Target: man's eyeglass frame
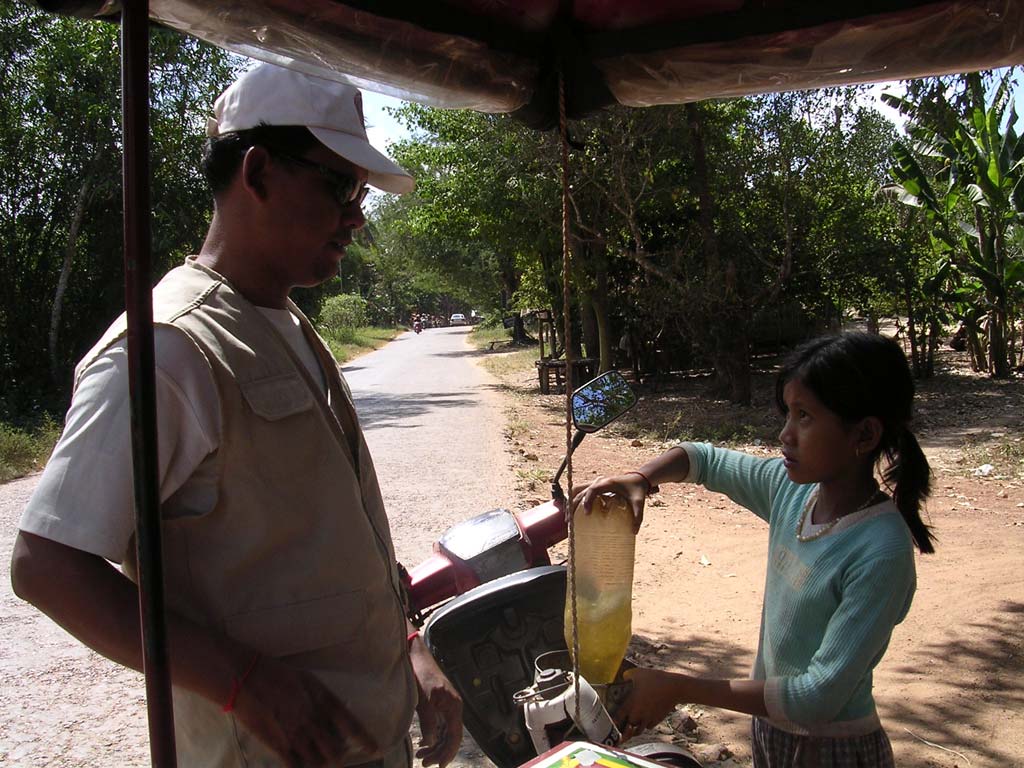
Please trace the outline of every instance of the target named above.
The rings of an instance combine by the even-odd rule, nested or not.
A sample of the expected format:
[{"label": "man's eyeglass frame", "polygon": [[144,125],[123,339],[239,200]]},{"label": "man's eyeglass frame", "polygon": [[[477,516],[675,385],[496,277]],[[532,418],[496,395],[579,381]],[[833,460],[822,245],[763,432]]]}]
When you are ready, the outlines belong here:
[{"label": "man's eyeglass frame", "polygon": [[271,155],[282,159],[293,164],[316,170],[327,183],[332,195],[338,204],[344,208],[354,205],[361,207],[369,191],[368,185],[360,183],[357,177],[337,171],[324,165],[308,159],[275,149],[270,149]]}]

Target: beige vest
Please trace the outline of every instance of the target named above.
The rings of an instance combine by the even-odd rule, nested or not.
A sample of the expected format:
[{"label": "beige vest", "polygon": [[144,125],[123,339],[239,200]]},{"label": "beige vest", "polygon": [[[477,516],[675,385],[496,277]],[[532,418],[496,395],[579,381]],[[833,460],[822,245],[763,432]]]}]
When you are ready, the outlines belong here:
[{"label": "beige vest", "polygon": [[[184,329],[208,360],[221,401],[221,439],[216,455],[219,480],[217,506],[206,515],[163,521],[164,585],[169,608],[294,666],[312,671],[346,704],[377,739],[384,753],[401,744],[408,734],[417,692],[410,664],[393,547],[374,468],[352,406],[350,394],[333,358],[301,312],[291,304],[325,369],[332,405],[270,322],[218,274],[191,261],[169,273],[153,291],[154,322]],[[180,766],[277,766],[279,761],[216,704],[176,688],[173,699]],[[76,375],[126,332],[122,315],[79,365]],[[366,754],[352,763],[378,757]]]}]

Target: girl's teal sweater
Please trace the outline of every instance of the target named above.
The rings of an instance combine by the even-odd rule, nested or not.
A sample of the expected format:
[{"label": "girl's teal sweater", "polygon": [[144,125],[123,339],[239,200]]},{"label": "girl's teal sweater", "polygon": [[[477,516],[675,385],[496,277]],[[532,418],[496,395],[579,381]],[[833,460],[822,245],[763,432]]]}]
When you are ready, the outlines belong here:
[{"label": "girl's teal sweater", "polygon": [[765,703],[774,725],[790,732],[820,736],[862,735],[880,727],[872,692],[872,671],[884,655],[894,627],[907,615],[915,591],[916,581],[912,535],[891,499],[845,517],[818,539],[799,542],[796,532],[806,508],[813,504],[817,485],[797,485],[789,479],[781,459],[766,459],[705,444],[683,443],[691,464],[688,480],[725,495],[769,522],[769,547],[759,646],[752,678],[766,680]]}]

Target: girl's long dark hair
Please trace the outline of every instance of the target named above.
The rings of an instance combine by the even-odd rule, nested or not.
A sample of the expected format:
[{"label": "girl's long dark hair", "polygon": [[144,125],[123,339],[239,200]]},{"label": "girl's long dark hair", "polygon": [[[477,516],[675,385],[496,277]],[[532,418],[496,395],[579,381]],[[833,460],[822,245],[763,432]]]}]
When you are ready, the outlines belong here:
[{"label": "girl's long dark hair", "polygon": [[817,338],[800,346],[784,363],[776,382],[776,403],[785,412],[783,392],[788,381],[798,380],[808,387],[823,404],[849,425],[868,417],[876,417],[882,422],[883,434],[872,458],[877,462],[884,454],[886,462],[882,477],[922,553],[934,553],[934,535],[920,517],[921,506],[930,493],[930,467],[910,427],[915,386],[908,362],[898,343],[880,335],[861,332],[850,332]]}]

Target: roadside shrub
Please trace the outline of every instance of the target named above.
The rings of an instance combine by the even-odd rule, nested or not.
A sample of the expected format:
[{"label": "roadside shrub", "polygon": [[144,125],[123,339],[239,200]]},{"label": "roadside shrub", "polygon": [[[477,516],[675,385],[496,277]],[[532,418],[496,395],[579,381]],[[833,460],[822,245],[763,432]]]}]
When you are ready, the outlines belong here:
[{"label": "roadside shrub", "polygon": [[352,343],[355,338],[355,332],[357,328],[367,325],[367,300],[356,294],[341,294],[327,298],[323,303],[320,310],[318,320],[319,329],[323,335],[335,341],[343,343]]},{"label": "roadside shrub", "polygon": [[481,328],[490,329],[503,328],[503,317],[507,314],[500,310],[485,313],[483,319],[478,325]]},{"label": "roadside shrub", "polygon": [[375,300],[368,300],[367,311],[367,320],[369,325],[379,327],[389,327],[394,325],[395,319],[399,314],[395,307],[379,297]]},{"label": "roadside shrub", "polygon": [[52,420],[47,418],[40,427],[30,432],[16,428],[4,423],[0,423],[0,483],[22,476],[41,467],[51,452],[60,432],[60,426]]}]

